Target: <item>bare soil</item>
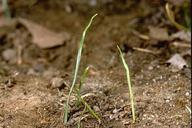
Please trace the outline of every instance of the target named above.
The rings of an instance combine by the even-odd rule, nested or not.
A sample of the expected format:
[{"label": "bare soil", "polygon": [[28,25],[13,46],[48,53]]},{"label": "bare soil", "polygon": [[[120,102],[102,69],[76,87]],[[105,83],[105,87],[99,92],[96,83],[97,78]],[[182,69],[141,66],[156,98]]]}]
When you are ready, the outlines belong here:
[{"label": "bare soil", "polygon": [[[14,17],[22,17],[40,24],[56,32],[65,32],[69,33],[71,38],[61,46],[47,49],[42,49],[31,42],[31,37],[25,39],[24,51],[23,51],[21,64],[17,64],[17,59],[7,61],[0,57],[0,128],[62,128],[67,127],[72,128],[76,127],[84,107],[82,104],[77,104],[75,93],[71,96],[69,120],[67,125],[63,125],[63,116],[64,104],[66,100],[72,80],[78,46],[82,31],[90,18],[96,11],[99,15],[96,18],[86,38],[80,69],[78,77],[80,77],[84,69],[90,65],[90,71],[81,91],[82,95],[87,102],[97,113],[101,119],[100,123],[87,111],[83,114],[82,127],[87,128],[165,128],[189,128],[191,124],[191,115],[186,107],[191,108],[191,79],[189,74],[191,74],[191,67],[181,70],[176,70],[165,63],[174,53],[181,53],[187,50],[185,48],[169,46],[170,41],[147,40],[143,40],[133,33],[134,29],[144,34],[148,34],[148,26],[166,26],[172,31],[176,31],[167,21],[164,10],[163,4],[153,3],[145,1],[135,1],[123,3],[124,2],[100,3],[94,8],[85,2],[79,3],[76,1],[67,1],[63,4],[58,0],[54,2],[48,1],[41,1],[31,7],[24,4],[11,5],[14,11]],[[136,114],[136,122],[132,124],[132,119],[131,108],[125,72],[116,47],[118,43],[125,54],[126,61],[129,65],[133,89],[135,98]],[[16,49],[11,42],[5,36],[1,41],[0,53],[9,48]],[[55,78],[62,78],[64,81],[62,86],[54,87],[51,81]],[[19,25],[10,33],[14,34],[17,30],[22,34],[28,32],[24,27]],[[157,54],[149,53],[135,50],[132,47],[138,47],[156,52],[161,51]],[[186,56],[186,58],[191,64],[191,56]],[[15,39],[22,38],[22,36],[14,38]]]}]

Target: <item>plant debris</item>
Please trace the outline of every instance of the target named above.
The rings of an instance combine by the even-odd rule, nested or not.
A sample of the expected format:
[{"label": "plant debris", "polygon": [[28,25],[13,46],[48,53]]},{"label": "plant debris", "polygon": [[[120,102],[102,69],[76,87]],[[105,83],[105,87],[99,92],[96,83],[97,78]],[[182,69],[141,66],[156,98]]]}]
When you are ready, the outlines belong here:
[{"label": "plant debris", "polygon": [[188,66],[186,62],[180,54],[175,54],[166,62],[177,68],[181,70],[182,68],[183,70],[183,68]]},{"label": "plant debris", "polygon": [[170,39],[168,33],[167,29],[166,28],[162,28],[154,27],[150,26],[149,29],[149,36],[153,39],[159,40],[162,41],[169,40]]},{"label": "plant debris", "polygon": [[49,48],[58,46],[63,45],[65,41],[69,40],[70,38],[69,34],[65,32],[59,33],[58,33],[51,31],[48,29],[40,25],[26,19],[20,18],[17,20],[24,25],[30,32],[31,33],[33,38],[32,37],[32,42],[36,44],[41,48]]}]

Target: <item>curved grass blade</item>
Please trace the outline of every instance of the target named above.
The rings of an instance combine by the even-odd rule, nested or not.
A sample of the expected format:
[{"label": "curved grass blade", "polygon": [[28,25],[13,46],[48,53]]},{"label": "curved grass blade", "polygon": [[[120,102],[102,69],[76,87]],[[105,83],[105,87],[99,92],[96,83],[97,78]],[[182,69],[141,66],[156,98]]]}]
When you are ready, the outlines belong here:
[{"label": "curved grass blade", "polygon": [[173,25],[175,25],[176,28],[180,30],[188,31],[189,30],[185,27],[181,25],[175,21],[175,17],[173,12],[170,8],[168,2],[165,6],[166,11],[168,18]]},{"label": "curved grass blade", "polygon": [[81,57],[83,46],[85,38],[87,31],[91,25],[91,24],[93,20],[97,15],[96,13],[90,20],[88,24],[84,30],[81,38],[79,47],[77,57],[75,68],[74,76],[73,80],[68,96],[67,101],[65,106],[64,115],[64,122],[66,125],[68,118],[68,109],[70,97],[75,85],[76,81],[79,68]]},{"label": "curved grass blade", "polygon": [[135,116],[135,111],[134,102],[134,98],[132,90],[131,82],[130,75],[129,71],[128,64],[126,63],[120,48],[119,47],[118,45],[117,47],[119,51],[122,62],[126,71],[126,73],[128,85],[130,95],[131,103],[132,115],[133,123],[134,123],[136,119]]}]

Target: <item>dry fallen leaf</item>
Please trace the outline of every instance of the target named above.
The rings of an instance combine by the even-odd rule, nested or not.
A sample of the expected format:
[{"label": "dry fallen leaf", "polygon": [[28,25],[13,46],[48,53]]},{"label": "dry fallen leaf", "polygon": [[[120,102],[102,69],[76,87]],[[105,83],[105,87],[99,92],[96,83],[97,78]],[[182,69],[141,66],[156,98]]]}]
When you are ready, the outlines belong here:
[{"label": "dry fallen leaf", "polygon": [[168,34],[168,33],[167,29],[163,28],[154,27],[150,26],[149,29],[149,36],[154,39],[162,41],[169,40],[170,38]]},{"label": "dry fallen leaf", "polygon": [[174,39],[179,38],[177,39],[183,40],[187,42],[191,42],[191,32],[190,31],[186,32],[184,31],[180,31],[178,32],[173,34],[170,36]]},{"label": "dry fallen leaf", "polygon": [[170,2],[175,5],[181,5],[186,1],[184,0],[167,0]]},{"label": "dry fallen leaf", "polygon": [[182,56],[187,56],[185,55],[191,56],[191,51],[192,53],[191,49],[189,49],[185,51],[182,53]]},{"label": "dry fallen leaf", "polygon": [[0,15],[0,27],[7,26],[8,26],[12,25],[14,20],[10,20],[4,17],[1,17]]},{"label": "dry fallen leaf", "polygon": [[0,38],[4,36],[5,35],[6,35],[11,32],[15,30],[16,21],[13,19],[14,20],[9,20],[3,17],[0,17]]},{"label": "dry fallen leaf", "polygon": [[69,34],[65,32],[59,33],[54,32],[40,25],[26,19],[20,18],[17,20],[26,27],[32,35],[33,38],[32,41],[41,48],[49,48],[61,45],[66,41],[70,39],[70,35]]},{"label": "dry fallen leaf", "polygon": [[183,70],[183,68],[188,66],[186,62],[180,54],[175,54],[166,62],[177,68],[181,70],[182,68]]}]

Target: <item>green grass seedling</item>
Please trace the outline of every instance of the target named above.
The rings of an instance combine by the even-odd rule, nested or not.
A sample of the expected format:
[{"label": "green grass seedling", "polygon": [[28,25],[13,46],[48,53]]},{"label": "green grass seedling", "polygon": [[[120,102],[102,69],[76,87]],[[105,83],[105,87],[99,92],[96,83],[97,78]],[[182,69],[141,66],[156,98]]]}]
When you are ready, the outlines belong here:
[{"label": "green grass seedling", "polygon": [[91,114],[91,115],[97,119],[98,121],[99,122],[100,122],[100,118],[99,117],[94,111],[94,110],[91,109],[91,108],[85,100],[81,97],[80,92],[81,88],[84,83],[86,78],[87,78],[88,70],[89,72],[89,67],[87,67],[84,71],[82,77],[81,76],[79,87],[75,87],[76,95],[77,93],[78,102],[79,102],[83,103],[85,107],[80,117],[80,119],[78,123],[78,127],[80,127],[81,118],[86,109],[88,109],[88,110]]},{"label": "green grass seedling", "polygon": [[128,84],[129,91],[131,103],[132,115],[133,123],[134,123],[136,119],[135,115],[134,98],[132,90],[131,82],[129,70],[128,64],[126,63],[124,58],[123,55],[123,54],[120,48],[119,47],[118,45],[117,47],[119,51],[122,62],[126,71],[126,75]]},{"label": "green grass seedling", "polygon": [[100,118],[99,117],[94,111],[88,104],[81,96],[79,91],[75,88],[76,94],[77,94],[77,98],[81,101],[91,114],[91,115],[97,119],[98,121],[99,122],[100,122]]},{"label": "green grass seedling", "polygon": [[72,83],[68,96],[65,107],[64,114],[64,122],[66,125],[68,118],[68,112],[69,104],[71,93],[72,93],[75,86],[78,72],[81,58],[82,50],[83,50],[83,46],[85,39],[85,38],[87,31],[90,27],[94,18],[98,15],[96,13],[90,20],[88,24],[84,30],[81,38],[78,51],[77,58],[76,62],[74,75]]}]

